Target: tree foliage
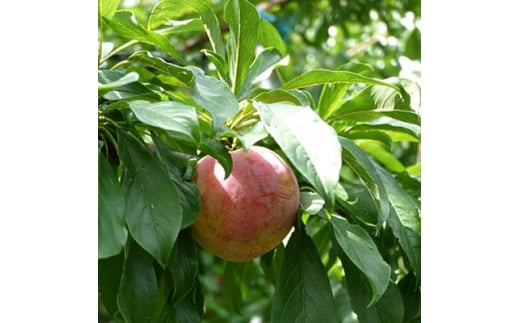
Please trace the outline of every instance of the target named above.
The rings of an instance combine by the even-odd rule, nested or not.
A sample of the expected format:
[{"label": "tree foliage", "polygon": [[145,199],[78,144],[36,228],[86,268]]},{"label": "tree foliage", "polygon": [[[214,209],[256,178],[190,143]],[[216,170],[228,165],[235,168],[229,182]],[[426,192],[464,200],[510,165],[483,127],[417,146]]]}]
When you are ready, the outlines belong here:
[{"label": "tree foliage", "polygon": [[[225,1],[181,0],[143,1],[133,5],[117,0],[99,0],[98,112],[99,204],[98,215],[99,318],[104,322],[249,322],[253,317],[268,322],[420,322],[421,250],[420,77],[420,1],[263,1],[229,0]],[[199,248],[189,232],[200,208],[200,195],[192,180],[198,159],[208,154],[218,159],[228,175],[233,166],[229,151],[242,147],[246,150],[253,145],[269,147],[288,161],[299,181],[301,199],[297,222],[285,241],[269,253],[245,263],[226,262]]]}]

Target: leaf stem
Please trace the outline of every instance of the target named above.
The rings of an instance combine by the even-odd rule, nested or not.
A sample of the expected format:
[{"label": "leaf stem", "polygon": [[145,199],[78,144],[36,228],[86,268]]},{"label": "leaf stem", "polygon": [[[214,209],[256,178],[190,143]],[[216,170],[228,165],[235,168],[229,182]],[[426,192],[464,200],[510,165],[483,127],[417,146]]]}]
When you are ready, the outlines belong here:
[{"label": "leaf stem", "polygon": [[113,56],[119,52],[129,47],[138,43],[138,41],[136,40],[131,40],[126,43],[122,44],[122,45],[115,49],[106,56],[104,58],[100,59],[100,64],[104,63],[106,61]]},{"label": "leaf stem", "polygon": [[[108,139],[113,146],[116,151],[117,155],[119,155],[117,142],[109,130],[105,127],[100,127],[99,130],[102,131],[102,136],[104,139]],[[108,144],[104,146],[106,146],[106,151],[107,157],[109,152],[108,149]]]}]

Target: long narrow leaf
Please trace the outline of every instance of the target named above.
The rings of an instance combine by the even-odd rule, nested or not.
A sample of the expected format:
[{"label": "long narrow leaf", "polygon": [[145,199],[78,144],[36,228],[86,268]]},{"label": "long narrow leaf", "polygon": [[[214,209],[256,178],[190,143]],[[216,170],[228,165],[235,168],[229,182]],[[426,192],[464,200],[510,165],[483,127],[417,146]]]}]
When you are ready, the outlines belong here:
[{"label": "long narrow leaf", "polygon": [[[264,19],[260,19],[260,22],[258,28],[258,39],[261,45],[265,48],[272,47],[279,51],[282,56],[287,56],[287,47],[283,39],[276,28],[274,26]],[[294,72],[292,64],[288,64],[277,68],[283,81],[291,80],[294,76]]]},{"label": "long narrow leaf", "polygon": [[162,25],[168,20],[178,18],[188,11],[192,10],[198,13],[204,22],[204,26],[213,50],[223,56],[225,52],[219,23],[214,11],[206,1],[202,0],[163,0],[157,3],[149,17],[148,24],[148,29],[152,30]]},{"label": "long narrow leaf", "polygon": [[321,69],[315,69],[304,73],[294,78],[283,85],[283,89],[289,89],[306,87],[324,84],[339,83],[360,83],[386,86],[392,88],[399,89],[395,85],[359,74],[347,71],[336,71]]},{"label": "long narrow leaf", "polygon": [[354,143],[348,139],[343,137],[339,137],[339,141],[343,148],[343,152],[345,163],[360,177],[370,193],[379,213],[377,228],[379,231],[379,229],[389,216],[390,212],[390,205],[387,193],[378,173],[366,154]]},{"label": "long narrow leaf", "polygon": [[230,27],[229,61],[233,93],[238,94],[247,77],[249,72],[249,68],[255,57],[259,19],[258,13],[255,7],[245,0],[229,0],[224,9],[224,18]]},{"label": "long narrow leaf", "polygon": [[408,258],[415,274],[419,282],[421,275],[421,226],[418,202],[412,198],[409,194],[404,191],[390,173],[381,166],[374,164],[385,188],[388,193],[388,197],[390,201],[391,211],[388,219],[388,223]]},{"label": "long narrow leaf", "polygon": [[122,37],[125,38],[157,46],[159,47],[171,56],[183,64],[186,63],[185,62],[182,56],[170,42],[170,41],[163,36],[153,31],[146,30],[146,29],[139,25],[133,13],[129,11],[120,10],[116,12],[112,19],[108,23],[113,30]]},{"label": "long narrow leaf", "polygon": [[127,59],[132,62],[136,62],[156,69],[165,74],[172,76],[176,78],[185,84],[190,85],[193,79],[193,74],[189,69],[164,61],[164,59],[158,57],[154,57],[149,51],[136,51]]},{"label": "long narrow leaf", "polygon": [[120,0],[98,0],[98,15],[108,20],[111,20],[119,6]]},{"label": "long narrow leaf", "polygon": [[262,51],[256,58],[250,67],[249,72],[245,81],[241,88],[238,96],[240,100],[245,98],[251,91],[254,84],[259,82],[269,77],[273,70],[280,63],[284,64],[281,54],[277,50],[273,48],[269,48]]}]

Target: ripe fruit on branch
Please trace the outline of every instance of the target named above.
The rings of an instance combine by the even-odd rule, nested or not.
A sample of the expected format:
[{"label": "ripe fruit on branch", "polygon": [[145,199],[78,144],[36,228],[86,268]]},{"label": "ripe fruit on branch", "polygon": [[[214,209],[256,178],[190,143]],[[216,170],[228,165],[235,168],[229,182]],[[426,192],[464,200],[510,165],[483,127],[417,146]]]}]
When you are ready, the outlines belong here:
[{"label": "ripe fruit on branch", "polygon": [[197,186],[201,195],[201,208],[196,221],[192,226],[192,236],[203,248],[215,255],[227,260],[236,261],[247,261],[264,254],[276,247],[289,232],[294,223],[299,203],[299,187],[294,173],[281,157],[274,152],[264,147],[252,146],[246,154],[242,149],[231,152],[233,163],[232,171],[228,178],[224,179],[224,170],[217,160],[209,155],[202,158],[198,163],[194,182]]}]

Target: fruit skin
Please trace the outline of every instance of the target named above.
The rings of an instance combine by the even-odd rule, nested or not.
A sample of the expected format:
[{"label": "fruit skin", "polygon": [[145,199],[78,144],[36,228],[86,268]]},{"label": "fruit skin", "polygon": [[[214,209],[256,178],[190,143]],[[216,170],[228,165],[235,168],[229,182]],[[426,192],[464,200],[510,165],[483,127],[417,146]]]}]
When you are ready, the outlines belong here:
[{"label": "fruit skin", "polygon": [[238,262],[247,261],[264,254],[276,247],[288,233],[294,224],[299,204],[299,187],[294,173],[281,157],[274,152],[264,147],[252,146],[247,154],[241,149],[230,152],[233,162],[232,171],[228,178],[224,180],[224,169],[215,158],[208,155],[199,160],[196,174],[193,180],[201,193],[201,209],[195,222],[191,228],[192,236],[204,249],[217,256],[227,260]]}]

